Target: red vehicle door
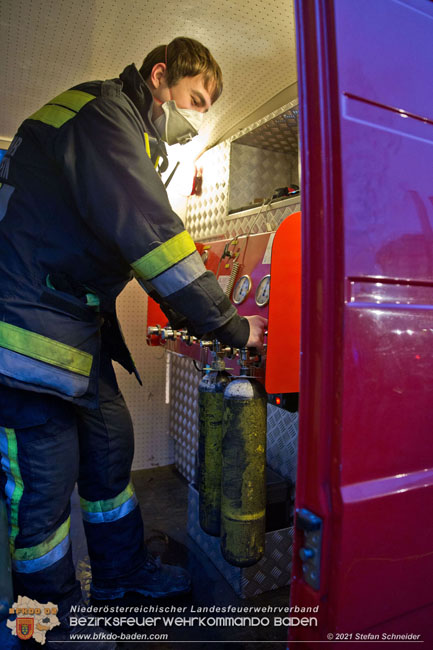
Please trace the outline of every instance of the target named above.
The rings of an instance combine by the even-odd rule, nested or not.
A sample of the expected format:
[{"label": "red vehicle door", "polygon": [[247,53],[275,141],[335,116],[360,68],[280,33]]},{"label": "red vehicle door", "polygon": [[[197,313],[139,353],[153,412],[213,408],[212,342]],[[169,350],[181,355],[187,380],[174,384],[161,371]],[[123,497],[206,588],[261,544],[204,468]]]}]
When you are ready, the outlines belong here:
[{"label": "red vehicle door", "polygon": [[433,3],[428,0],[296,0],[301,126],[303,242],[303,292],[300,418],[296,532],[291,603],[293,617],[300,617],[295,608],[318,606],[318,613],[305,613],[319,621],[291,622],[289,638],[296,641],[333,640],[326,648],[346,640],[426,641],[432,637],[433,609]]}]

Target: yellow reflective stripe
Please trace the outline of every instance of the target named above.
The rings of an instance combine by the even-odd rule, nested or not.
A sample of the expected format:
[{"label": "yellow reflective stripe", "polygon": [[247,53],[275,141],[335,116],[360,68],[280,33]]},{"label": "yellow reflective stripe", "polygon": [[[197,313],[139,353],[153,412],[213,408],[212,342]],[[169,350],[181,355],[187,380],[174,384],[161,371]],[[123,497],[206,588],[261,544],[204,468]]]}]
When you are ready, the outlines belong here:
[{"label": "yellow reflective stripe", "polygon": [[156,159],[156,160],[154,164],[154,168],[156,169],[158,165],[160,160],[160,156],[159,155]]},{"label": "yellow reflective stripe", "polygon": [[111,499],[95,501],[88,501],[80,497],[80,507],[86,512],[105,512],[113,510],[121,505],[129,499],[134,493],[134,488],[131,481],[126,488],[119,494],[115,497]]},{"label": "yellow reflective stripe", "polygon": [[5,348],[45,362],[52,365],[63,368],[84,376],[89,376],[92,366],[93,356],[86,352],[44,336],[5,322],[0,322],[0,346]]},{"label": "yellow reflective stripe", "polygon": [[252,521],[260,519],[265,516],[266,510],[264,510],[251,514],[244,514],[238,513],[234,511],[229,511],[224,513],[224,516],[230,520],[237,521]]},{"label": "yellow reflective stripe", "polygon": [[90,100],[96,99],[94,95],[78,90],[69,90],[60,94],[50,101],[49,104],[55,104],[63,106],[67,108],[71,109],[76,112],[80,111]]},{"label": "yellow reflective stripe", "polygon": [[70,516],[55,532],[42,542],[32,547],[23,548],[14,550],[13,555],[14,560],[22,561],[35,559],[43,556],[57,546],[69,535],[70,525]]},{"label": "yellow reflective stripe", "polygon": [[187,231],[182,231],[141,258],[131,264],[132,267],[142,279],[147,280],[153,278],[196,251],[196,247],[191,237]]},{"label": "yellow reflective stripe", "polygon": [[89,102],[95,98],[95,96],[78,90],[70,90],[62,93],[56,97],[33,114],[28,118],[39,121],[59,129],[64,124],[75,116],[79,110]]},{"label": "yellow reflective stripe", "polygon": [[151,153],[150,148],[149,137],[147,133],[145,132],[144,131],[145,146],[146,152],[149,158],[151,158]]},{"label": "yellow reflective stripe", "polygon": [[65,108],[53,105],[45,105],[35,113],[28,118],[29,119],[40,121],[55,128],[59,128],[69,120],[76,116],[76,112],[70,110]]}]

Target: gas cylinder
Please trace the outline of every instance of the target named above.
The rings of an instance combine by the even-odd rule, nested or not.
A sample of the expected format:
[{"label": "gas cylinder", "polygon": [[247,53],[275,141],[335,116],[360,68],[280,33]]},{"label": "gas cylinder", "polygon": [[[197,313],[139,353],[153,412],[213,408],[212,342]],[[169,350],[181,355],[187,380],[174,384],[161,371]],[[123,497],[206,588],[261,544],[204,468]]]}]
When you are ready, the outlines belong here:
[{"label": "gas cylinder", "polygon": [[220,356],[218,344],[214,343],[213,359],[211,368],[203,377],[199,385],[199,457],[198,478],[199,500],[199,519],[201,527],[207,534],[214,536],[220,536],[221,471],[221,453],[223,402],[224,391],[231,378],[225,368],[224,360]]},{"label": "gas cylinder", "polygon": [[257,562],[264,553],[265,539],[266,479],[266,443],[267,395],[261,383],[255,378],[248,376],[248,368],[241,368],[241,376],[230,383],[225,390],[224,397],[221,492],[221,550],[224,557],[229,563],[239,567],[249,566]]}]

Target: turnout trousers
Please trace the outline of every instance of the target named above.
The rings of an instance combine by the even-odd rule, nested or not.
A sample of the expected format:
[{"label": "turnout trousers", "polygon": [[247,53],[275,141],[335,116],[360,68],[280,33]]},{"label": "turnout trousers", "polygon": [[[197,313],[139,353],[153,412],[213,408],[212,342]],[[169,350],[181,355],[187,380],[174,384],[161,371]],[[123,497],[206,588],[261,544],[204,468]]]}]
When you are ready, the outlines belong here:
[{"label": "turnout trousers", "polygon": [[7,504],[15,596],[27,596],[42,603],[50,601],[59,606],[59,616],[67,615],[70,605],[80,600],[81,592],[73,565],[70,538],[70,497],[77,482],[93,578],[97,580],[109,580],[135,573],[146,559],[141,515],[130,476],[134,445],[132,420],[118,386],[110,359],[101,354],[100,403],[98,409],[89,409],[77,406],[52,396],[0,387],[0,439],[1,461],[0,486]]}]

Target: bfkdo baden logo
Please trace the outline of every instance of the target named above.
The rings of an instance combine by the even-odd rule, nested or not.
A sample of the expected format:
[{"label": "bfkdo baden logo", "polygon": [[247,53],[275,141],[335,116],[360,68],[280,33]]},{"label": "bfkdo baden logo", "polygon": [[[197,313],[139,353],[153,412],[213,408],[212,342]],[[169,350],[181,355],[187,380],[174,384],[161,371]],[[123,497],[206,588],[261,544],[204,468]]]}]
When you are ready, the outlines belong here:
[{"label": "bfkdo baden logo", "polygon": [[12,634],[23,640],[27,640],[31,638],[43,645],[45,641],[46,632],[61,624],[57,616],[58,609],[56,605],[50,602],[42,604],[27,597],[19,596],[17,602],[9,609],[9,617],[16,615],[16,619],[7,621],[6,625],[10,629]]}]

